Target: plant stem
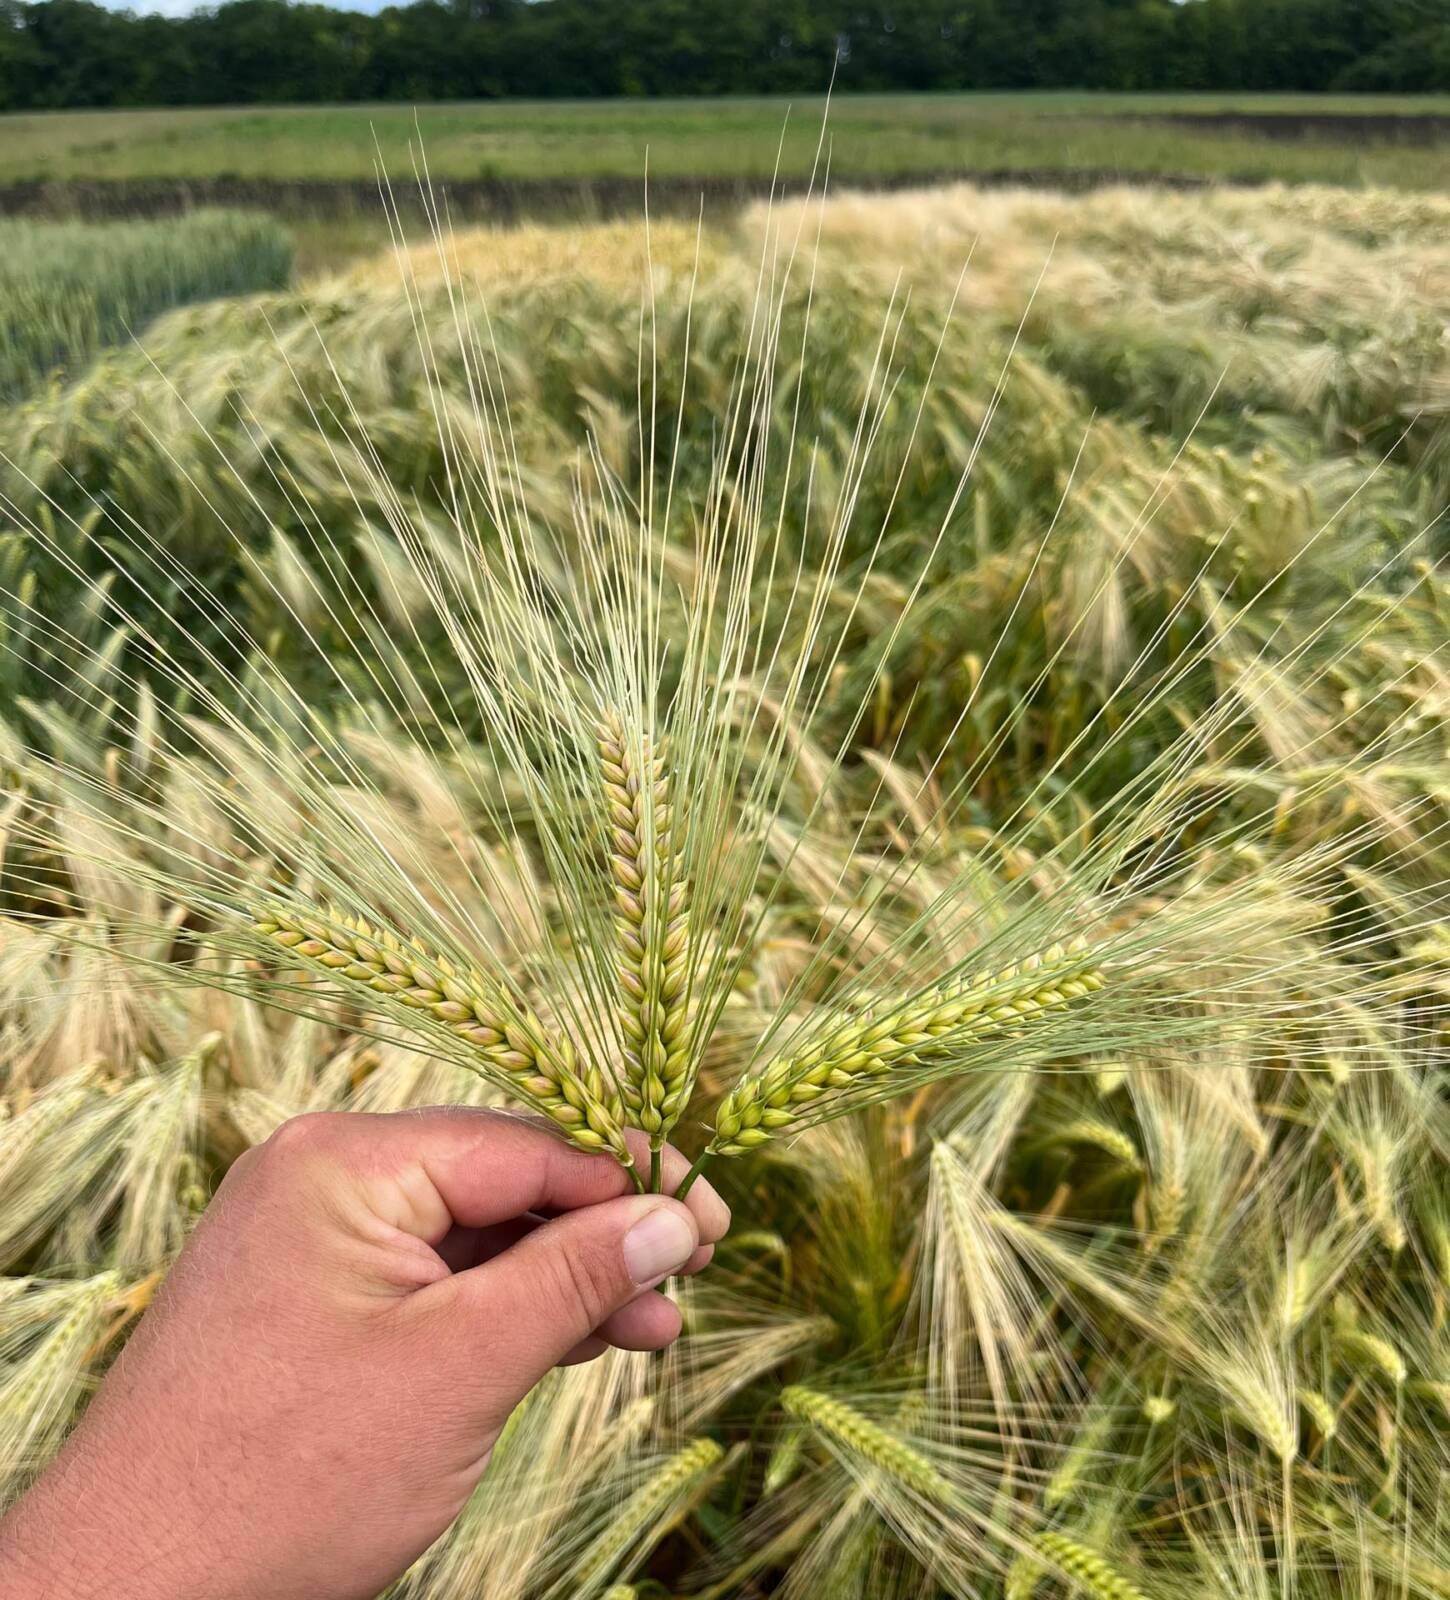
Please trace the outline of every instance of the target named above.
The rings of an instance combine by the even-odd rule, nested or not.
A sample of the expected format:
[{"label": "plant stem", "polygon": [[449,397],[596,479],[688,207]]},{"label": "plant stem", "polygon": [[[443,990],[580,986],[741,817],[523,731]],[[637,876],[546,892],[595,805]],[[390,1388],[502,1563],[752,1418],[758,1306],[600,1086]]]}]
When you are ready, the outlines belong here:
[{"label": "plant stem", "polygon": [[704,1150],[699,1155],[689,1170],[674,1196],[678,1200],[683,1200],[703,1170],[709,1154],[708,1150]]},{"label": "plant stem", "polygon": [[644,1181],[636,1165],[631,1163],[626,1169],[637,1193],[642,1194],[648,1192]]},{"label": "plant stem", "polygon": [[662,1163],[661,1150],[658,1145],[651,1146],[649,1192],[658,1194],[662,1192]]}]

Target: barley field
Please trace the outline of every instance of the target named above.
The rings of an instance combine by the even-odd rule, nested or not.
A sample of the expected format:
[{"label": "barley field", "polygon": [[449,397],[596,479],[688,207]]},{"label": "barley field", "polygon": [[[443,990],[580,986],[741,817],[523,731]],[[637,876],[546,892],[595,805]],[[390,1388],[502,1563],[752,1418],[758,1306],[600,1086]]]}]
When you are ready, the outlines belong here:
[{"label": "barley field", "polygon": [[1450,1032],[1450,595],[1445,517],[1450,507],[1450,199],[1390,188],[977,190],[782,200],[726,219],[446,230],[288,288],[185,308],[0,415],[0,738],[5,770],[0,897],[0,1498],[50,1458],[233,1159],[297,1113],[460,1102],[527,1107],[653,1186],[622,1131],[678,1143],[731,1201],[736,1224],[708,1274],[680,1291],[686,1334],[663,1359],[621,1354],[554,1374],[515,1415],[466,1514],[391,1592],[396,1600],[767,1597],[1418,1600],[1450,1595]]},{"label": "barley field", "polygon": [[185,303],[253,290],[280,289],[291,276],[292,248],[285,231],[271,218],[204,210],[166,223],[63,224],[0,220],[0,402],[82,366],[103,347],[128,337],[158,313]]}]

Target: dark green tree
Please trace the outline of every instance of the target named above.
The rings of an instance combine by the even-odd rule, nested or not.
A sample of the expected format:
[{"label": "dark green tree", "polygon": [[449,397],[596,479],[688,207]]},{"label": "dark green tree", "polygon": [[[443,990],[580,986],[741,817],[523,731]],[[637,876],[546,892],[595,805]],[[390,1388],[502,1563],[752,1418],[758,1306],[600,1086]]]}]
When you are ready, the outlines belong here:
[{"label": "dark green tree", "polygon": [[1450,90],[1450,0],[417,0],[367,16],[301,0],[231,0],[179,19],[137,15],[78,0],[0,0],[0,107],[465,98],[818,92],[834,75],[841,90],[1107,89]]}]

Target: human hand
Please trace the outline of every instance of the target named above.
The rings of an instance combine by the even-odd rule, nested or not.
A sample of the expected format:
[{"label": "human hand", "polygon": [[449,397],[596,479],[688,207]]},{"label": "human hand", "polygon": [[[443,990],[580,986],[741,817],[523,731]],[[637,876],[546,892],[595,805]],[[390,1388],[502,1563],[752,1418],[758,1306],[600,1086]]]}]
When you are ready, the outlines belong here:
[{"label": "human hand", "polygon": [[[304,1600],[359,1600],[376,1595],[441,1534],[470,1498],[510,1411],[553,1365],[592,1358],[607,1347],[660,1350],[679,1334],[679,1311],[653,1287],[669,1274],[699,1271],[729,1224],[729,1211],[706,1182],[695,1183],[685,1204],[657,1195],[637,1196],[613,1159],[580,1153],[533,1123],[501,1113],[456,1109],[382,1115],[313,1115],[294,1120],[234,1164],[174,1269],[60,1456],[0,1525],[0,1600]],[[663,1170],[667,1190],[682,1181],[688,1163],[666,1148]]]}]

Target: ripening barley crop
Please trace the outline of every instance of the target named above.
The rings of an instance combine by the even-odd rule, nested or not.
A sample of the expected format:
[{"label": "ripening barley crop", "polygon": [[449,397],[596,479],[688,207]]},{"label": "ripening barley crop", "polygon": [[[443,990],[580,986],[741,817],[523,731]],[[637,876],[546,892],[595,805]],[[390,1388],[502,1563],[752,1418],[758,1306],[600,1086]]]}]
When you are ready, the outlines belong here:
[{"label": "ripening barley crop", "polygon": [[[461,240],[295,294],[180,313],[65,393],[0,424],[0,659],[6,696],[0,1256],[0,1456],[9,1493],[39,1464],[134,1321],[230,1159],[298,1112],[467,1101],[528,1108],[651,1188],[668,1139],[728,1192],[737,1224],[709,1277],[682,1292],[687,1334],[662,1364],[623,1355],[555,1374],[517,1413],[464,1517],[397,1587],[406,1598],[796,1595],[1419,1597],[1445,1594],[1450,1264],[1444,1004],[1450,993],[1450,586],[1443,564],[1446,279],[1432,248],[1441,201],[1323,192],[1078,199],[952,193],[783,206],[698,242],[668,231],[651,268],[619,266],[643,232],[596,230],[563,253],[571,272],[539,282],[548,240]],[[1393,316],[1372,318],[1374,277],[1395,286]]]}]

